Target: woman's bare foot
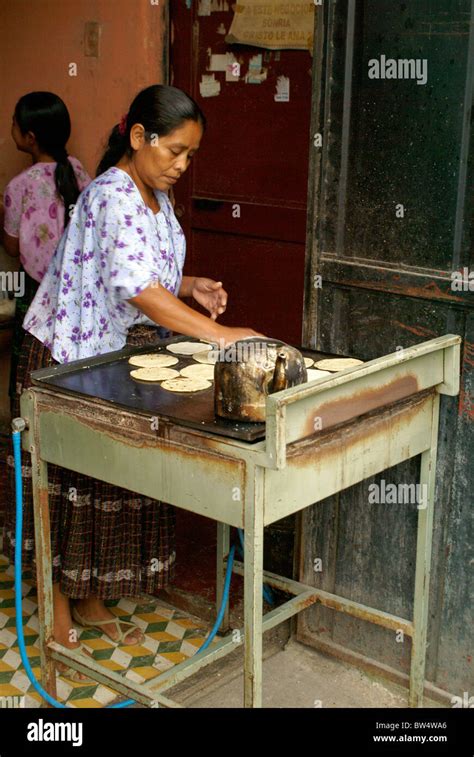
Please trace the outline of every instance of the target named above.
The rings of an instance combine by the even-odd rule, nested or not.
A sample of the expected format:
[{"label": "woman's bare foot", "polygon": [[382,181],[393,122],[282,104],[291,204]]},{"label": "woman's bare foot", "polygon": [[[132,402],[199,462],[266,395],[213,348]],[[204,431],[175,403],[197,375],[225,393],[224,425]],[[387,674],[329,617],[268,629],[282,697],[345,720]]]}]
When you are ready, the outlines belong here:
[{"label": "woman's bare foot", "polygon": [[[114,620],[118,619],[105,605],[103,601],[93,596],[84,599],[76,600],[76,606],[78,611],[83,618],[89,621],[100,621],[109,619]],[[129,630],[124,639],[123,643],[127,645],[134,645],[142,643],[145,638],[143,632],[138,628]],[[100,630],[107,635],[114,641],[119,640],[119,634],[115,623],[100,625]],[[126,631],[127,626],[121,625],[122,631]]]},{"label": "woman's bare foot", "polygon": [[[54,614],[54,622],[53,635],[56,642],[69,649],[76,649],[80,647],[77,631],[74,627],[71,615],[69,598],[64,595],[60,592],[59,584],[54,583],[53,588]],[[68,665],[56,660],[55,665],[57,670],[62,676],[68,672]],[[78,671],[74,671],[74,680],[80,681],[84,680],[88,680],[88,676]]]}]

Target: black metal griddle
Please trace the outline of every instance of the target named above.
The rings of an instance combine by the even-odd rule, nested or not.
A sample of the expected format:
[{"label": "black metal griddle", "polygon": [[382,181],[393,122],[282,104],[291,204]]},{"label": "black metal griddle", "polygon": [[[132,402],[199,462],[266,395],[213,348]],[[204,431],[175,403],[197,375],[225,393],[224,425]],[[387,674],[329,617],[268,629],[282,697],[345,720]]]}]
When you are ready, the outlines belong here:
[{"label": "black metal griddle", "polygon": [[[56,390],[70,395],[107,402],[127,410],[168,420],[181,425],[248,442],[255,442],[265,438],[265,423],[248,423],[231,421],[214,417],[214,387],[188,394],[168,392],[157,383],[140,382],[130,377],[130,372],[134,367],[127,362],[132,355],[154,353],[172,355],[166,349],[166,345],[182,341],[189,341],[189,337],[170,337],[152,346],[129,347],[92,358],[79,360],[69,364],[53,366],[33,372],[32,377],[33,385]],[[179,370],[190,364],[196,364],[192,357],[175,355],[180,361],[171,368]],[[320,359],[334,356],[299,348],[304,356]]]}]

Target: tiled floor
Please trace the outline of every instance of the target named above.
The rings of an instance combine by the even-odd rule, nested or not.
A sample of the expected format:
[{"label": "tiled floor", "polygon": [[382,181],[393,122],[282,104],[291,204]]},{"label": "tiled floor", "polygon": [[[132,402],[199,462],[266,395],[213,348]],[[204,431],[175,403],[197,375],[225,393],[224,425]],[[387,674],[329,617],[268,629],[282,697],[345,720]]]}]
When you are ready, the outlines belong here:
[{"label": "tiled floor", "polygon": [[[176,664],[192,656],[204,641],[208,630],[199,620],[182,612],[159,600],[147,598],[139,603],[126,599],[118,600],[114,603],[108,603],[114,614],[137,624],[145,632],[146,638],[142,645],[118,646],[98,631],[78,628],[80,641],[91,650],[94,659],[106,668],[123,672],[124,677],[139,682],[147,681]],[[6,558],[0,555],[0,697],[25,697],[24,707],[37,707],[40,700],[24,671],[19,652],[15,624],[13,566],[9,566]],[[110,703],[117,697],[108,687],[89,681],[73,682],[58,675],[57,682],[58,699],[75,707],[101,707]],[[37,678],[40,676],[36,593],[32,581],[25,574],[23,582],[23,618],[25,641],[31,666]]]}]

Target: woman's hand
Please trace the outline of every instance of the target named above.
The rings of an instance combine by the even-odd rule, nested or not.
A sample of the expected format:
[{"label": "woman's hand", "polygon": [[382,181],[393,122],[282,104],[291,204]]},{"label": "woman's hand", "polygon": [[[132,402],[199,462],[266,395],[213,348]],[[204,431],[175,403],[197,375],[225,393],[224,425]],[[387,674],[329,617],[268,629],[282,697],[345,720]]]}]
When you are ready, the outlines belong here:
[{"label": "woman's hand", "polygon": [[211,319],[216,320],[218,316],[225,312],[227,303],[228,296],[222,285],[222,282],[202,277],[195,277],[191,291],[191,296],[210,313]]},{"label": "woman's hand", "polygon": [[251,337],[261,337],[265,338],[263,334],[259,333],[248,327],[221,327],[218,339],[219,346],[222,348],[239,340]]},{"label": "woman's hand", "polygon": [[[190,307],[161,285],[152,283],[138,295],[128,301],[132,306],[136,307],[155,323],[184,335],[206,340],[222,347],[244,338],[263,336],[249,327],[225,327],[214,320]],[[194,282],[191,277],[184,277],[184,283],[180,290],[180,296],[186,297],[190,295]],[[216,289],[211,291],[211,298],[213,291],[220,291]],[[217,283],[211,281],[211,285]],[[209,292],[204,296],[209,296]]]}]

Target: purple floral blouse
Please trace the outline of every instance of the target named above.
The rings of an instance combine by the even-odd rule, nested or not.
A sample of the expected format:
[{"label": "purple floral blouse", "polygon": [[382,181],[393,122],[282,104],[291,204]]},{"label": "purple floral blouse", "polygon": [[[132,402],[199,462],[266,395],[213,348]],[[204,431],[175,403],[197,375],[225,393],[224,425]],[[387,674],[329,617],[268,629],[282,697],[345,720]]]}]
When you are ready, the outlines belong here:
[{"label": "purple floral blouse", "polygon": [[145,204],[137,187],[127,173],[113,166],[90,183],[78,200],[70,221],[23,323],[23,327],[50,349],[54,360],[64,363],[121,349],[125,344],[128,331],[132,325],[154,323],[127,300],[136,296],[154,282],[158,282],[175,295],[179,293],[185,256],[185,238],[168,197],[163,191],[154,190],[161,210],[156,214]]}]

